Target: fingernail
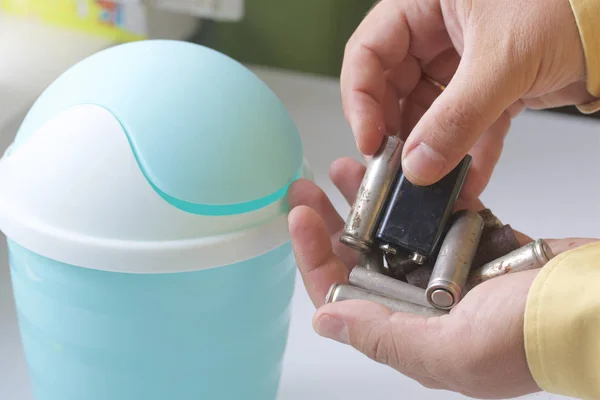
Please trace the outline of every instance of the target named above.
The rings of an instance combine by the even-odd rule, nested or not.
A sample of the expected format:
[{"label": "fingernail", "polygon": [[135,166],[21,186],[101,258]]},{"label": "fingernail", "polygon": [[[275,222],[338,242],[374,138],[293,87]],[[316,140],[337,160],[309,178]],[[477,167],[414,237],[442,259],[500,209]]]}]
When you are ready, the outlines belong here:
[{"label": "fingernail", "polygon": [[344,322],[334,317],[327,315],[322,315],[318,320],[315,328],[318,334],[324,337],[340,342],[347,345],[349,341],[348,336],[348,331],[346,326]]},{"label": "fingernail", "polygon": [[428,182],[430,183],[436,181],[447,162],[446,158],[428,145],[422,142],[421,142],[407,154],[403,162],[403,168],[406,173],[420,181]]}]

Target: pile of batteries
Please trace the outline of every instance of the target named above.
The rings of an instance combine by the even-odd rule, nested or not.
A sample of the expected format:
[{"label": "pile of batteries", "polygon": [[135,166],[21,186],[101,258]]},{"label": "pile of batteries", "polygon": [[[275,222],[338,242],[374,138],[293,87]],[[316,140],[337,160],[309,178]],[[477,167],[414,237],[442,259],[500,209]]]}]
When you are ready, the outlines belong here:
[{"label": "pile of batteries", "polygon": [[502,275],[541,267],[554,257],[549,247],[543,240],[537,240],[521,247],[511,226],[502,224],[488,209],[478,212],[467,210],[453,212],[472,158],[468,155],[448,174],[437,183],[427,187],[412,185],[401,171],[402,140],[396,136],[388,136],[370,162],[340,239],[342,243],[360,252],[360,262],[350,273],[348,284],[335,284],[330,288],[326,301],[333,302],[351,299],[363,299],[379,303],[395,311],[434,317],[448,313],[470,289],[483,282]]}]

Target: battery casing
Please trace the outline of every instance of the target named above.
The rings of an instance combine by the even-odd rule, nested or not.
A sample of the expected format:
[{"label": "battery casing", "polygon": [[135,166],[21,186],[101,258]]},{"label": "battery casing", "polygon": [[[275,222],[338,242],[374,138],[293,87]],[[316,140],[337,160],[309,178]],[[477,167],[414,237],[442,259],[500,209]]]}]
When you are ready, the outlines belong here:
[{"label": "battery casing", "polygon": [[472,159],[468,154],[452,171],[435,184],[428,186],[418,186],[411,183],[403,173],[399,173],[391,192],[376,233],[376,239],[380,246],[388,245],[397,250],[419,255],[428,258],[434,255],[447,228],[455,204],[464,183]]}]

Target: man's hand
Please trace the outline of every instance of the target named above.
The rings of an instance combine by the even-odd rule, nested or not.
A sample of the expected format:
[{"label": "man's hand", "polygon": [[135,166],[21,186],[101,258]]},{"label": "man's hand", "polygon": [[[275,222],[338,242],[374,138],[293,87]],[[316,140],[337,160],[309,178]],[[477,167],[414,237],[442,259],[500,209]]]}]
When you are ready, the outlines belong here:
[{"label": "man's hand", "polygon": [[[484,189],[501,154],[504,138],[508,131],[511,119],[525,107],[539,109],[586,102],[594,98],[585,90],[585,61],[578,29],[568,0],[504,0],[484,1],[462,0],[383,0],[372,9],[347,43],[341,75],[341,86],[344,111],[362,153],[370,157],[377,150],[384,134],[399,132],[407,139],[403,153],[403,170],[410,181],[418,185],[430,185],[445,176],[469,152],[474,158],[462,195],[468,202],[477,199]],[[448,85],[443,93],[437,84]]]},{"label": "man's hand", "polygon": [[[289,217],[294,252],[304,283],[313,302],[318,308],[314,321],[315,330],[321,335],[352,346],[374,360],[388,365],[430,388],[451,390],[478,398],[503,398],[519,396],[539,390],[530,374],[525,354],[523,338],[523,318],[528,291],[538,271],[531,271],[505,276],[488,281],[471,290],[449,315],[428,319],[418,316],[392,312],[381,305],[361,300],[346,301],[324,305],[325,295],[332,283],[347,283],[349,271],[358,262],[358,255],[338,241],[345,223],[322,190],[310,181],[299,180],[290,187],[290,201],[293,207]],[[365,170],[363,165],[351,159],[340,159],[331,166],[331,178],[349,203],[353,203]],[[555,254],[591,242],[591,239],[549,240]],[[468,207],[476,211],[485,208],[478,200]],[[520,235],[522,245],[532,240],[526,236]]]}]

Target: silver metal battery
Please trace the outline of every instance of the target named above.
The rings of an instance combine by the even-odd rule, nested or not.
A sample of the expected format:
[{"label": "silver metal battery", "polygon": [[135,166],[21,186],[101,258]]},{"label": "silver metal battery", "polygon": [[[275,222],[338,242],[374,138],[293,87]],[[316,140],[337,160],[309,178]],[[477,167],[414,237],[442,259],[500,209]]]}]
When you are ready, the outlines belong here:
[{"label": "silver metal battery", "polygon": [[483,218],[477,213],[467,210],[463,210],[455,213],[449,229],[441,245],[426,291],[427,299],[432,306],[446,310],[453,308],[460,300],[469,275],[470,269],[478,247],[484,225]]},{"label": "silver metal battery", "polygon": [[401,165],[401,155],[404,142],[397,136],[385,136],[380,148],[371,159],[359,188],[356,200],[352,206],[346,222],[344,231],[339,240],[350,247],[362,252],[369,251],[373,245],[374,234],[388,194]]},{"label": "silver metal battery", "polygon": [[425,294],[425,290],[385,275],[357,266],[352,269],[349,276],[349,284],[383,296],[424,306],[430,307]]},{"label": "silver metal battery", "polygon": [[326,303],[330,303],[357,299],[369,301],[380,304],[395,312],[409,313],[426,317],[435,317],[448,314],[445,310],[440,310],[432,307],[428,307],[382,296],[364,289],[348,285],[332,284],[326,298]]},{"label": "silver metal battery", "polygon": [[555,256],[548,244],[542,239],[538,239],[493,261],[485,264],[479,268],[472,271],[468,278],[468,287],[471,288],[485,281],[507,274],[541,268]]},{"label": "silver metal battery", "polygon": [[368,270],[380,273],[384,273],[385,269],[383,252],[376,248],[374,248],[369,251],[360,253],[359,265]]}]

